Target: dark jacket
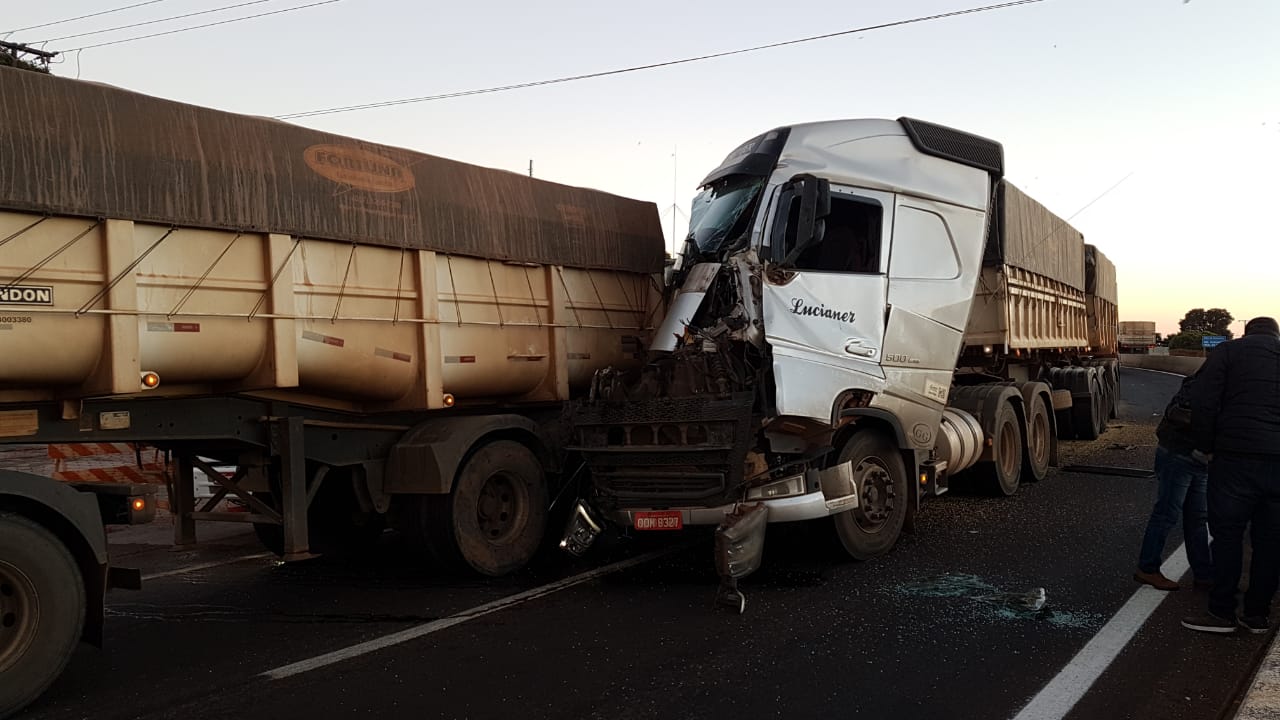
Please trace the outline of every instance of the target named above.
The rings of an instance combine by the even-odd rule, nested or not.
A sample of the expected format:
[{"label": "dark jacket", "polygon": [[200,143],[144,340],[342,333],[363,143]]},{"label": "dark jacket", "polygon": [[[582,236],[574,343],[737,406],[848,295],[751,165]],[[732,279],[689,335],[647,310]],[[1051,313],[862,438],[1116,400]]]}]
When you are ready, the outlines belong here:
[{"label": "dark jacket", "polygon": [[1195,437],[1192,431],[1191,412],[1192,392],[1196,379],[1196,375],[1185,377],[1179,389],[1168,404],[1156,431],[1159,445],[1176,454],[1190,456],[1195,448]]},{"label": "dark jacket", "polygon": [[1252,334],[1223,344],[1211,351],[1200,371],[1192,395],[1192,421],[1196,447],[1203,452],[1255,455],[1280,455],[1280,338],[1269,334]]}]

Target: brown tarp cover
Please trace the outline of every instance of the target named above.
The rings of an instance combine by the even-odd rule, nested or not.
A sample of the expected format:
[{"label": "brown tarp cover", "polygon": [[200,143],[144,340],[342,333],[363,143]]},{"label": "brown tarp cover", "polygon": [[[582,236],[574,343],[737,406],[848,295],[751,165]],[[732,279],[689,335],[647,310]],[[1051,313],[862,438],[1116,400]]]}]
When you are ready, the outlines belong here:
[{"label": "brown tarp cover", "polygon": [[665,245],[655,204],[320,132],[261,117],[244,116],[150,97],[108,86],[0,67],[0,209],[125,219],[193,227],[269,232],[366,244],[423,249],[504,260],[655,273],[662,268]]},{"label": "brown tarp cover", "polygon": [[[1086,244],[1087,264],[1086,291],[1114,304],[1118,304],[1118,281],[1116,267],[1112,261],[1100,250],[1092,245]],[[1151,327],[1151,333],[1154,334],[1154,323],[1149,323]]]},{"label": "brown tarp cover", "polygon": [[1005,180],[1000,187],[998,227],[999,244],[996,248],[988,247],[988,257],[995,251],[1004,263],[1031,271],[1081,290],[1085,289],[1084,239],[1080,232],[1039,203]]}]

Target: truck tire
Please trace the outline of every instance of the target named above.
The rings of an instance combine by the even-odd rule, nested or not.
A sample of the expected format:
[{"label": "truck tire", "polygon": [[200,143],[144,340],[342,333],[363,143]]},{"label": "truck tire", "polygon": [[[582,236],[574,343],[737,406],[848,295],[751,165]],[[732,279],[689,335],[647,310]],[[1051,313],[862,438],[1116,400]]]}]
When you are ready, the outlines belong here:
[{"label": "truck tire", "polygon": [[1107,421],[1104,414],[1102,389],[1096,374],[1091,372],[1088,382],[1088,399],[1078,399],[1072,406],[1072,424],[1077,438],[1083,440],[1094,440],[1098,438]]},{"label": "truck tire", "polygon": [[1102,404],[1100,416],[1101,423],[1099,427],[1099,433],[1105,432],[1109,420],[1115,416],[1116,401],[1117,393],[1116,380],[1111,367],[1099,361],[1096,365],[1097,378],[1102,394]]},{"label": "truck tire", "polygon": [[1053,440],[1053,430],[1049,415],[1049,411],[1045,404],[1043,395],[1035,394],[1031,398],[1027,411],[1027,429],[1023,463],[1024,478],[1028,481],[1035,482],[1043,479],[1048,473]]},{"label": "truck tire", "polygon": [[0,717],[8,717],[34,700],[57,678],[68,662],[80,639],[86,615],[86,589],[76,561],[63,543],[45,528],[22,516],[10,513],[0,513]]},{"label": "truck tire", "polygon": [[854,478],[859,497],[859,507],[834,515],[832,519],[837,536],[848,555],[857,560],[865,560],[887,553],[896,543],[903,529],[909,503],[907,473],[900,451],[886,435],[869,430],[854,434],[841,449],[837,462],[851,462],[854,469]]},{"label": "truck tire", "polygon": [[1118,364],[1113,360],[1104,361],[1105,375],[1108,386],[1108,395],[1109,397],[1107,419],[1118,419],[1118,407],[1120,395],[1119,380],[1119,371]]},{"label": "truck tire", "polygon": [[458,473],[450,495],[425,495],[427,510],[424,527],[434,555],[449,564],[464,566],[482,575],[502,576],[524,567],[537,552],[546,530],[548,495],[545,473],[537,457],[525,446],[511,440],[498,440],[482,446],[469,457]]},{"label": "truck tire", "polygon": [[1010,402],[1002,402],[996,412],[991,435],[993,460],[979,463],[974,471],[981,480],[985,490],[992,495],[1005,496],[1013,495],[1019,487],[1023,465],[1023,429],[1016,412]]}]

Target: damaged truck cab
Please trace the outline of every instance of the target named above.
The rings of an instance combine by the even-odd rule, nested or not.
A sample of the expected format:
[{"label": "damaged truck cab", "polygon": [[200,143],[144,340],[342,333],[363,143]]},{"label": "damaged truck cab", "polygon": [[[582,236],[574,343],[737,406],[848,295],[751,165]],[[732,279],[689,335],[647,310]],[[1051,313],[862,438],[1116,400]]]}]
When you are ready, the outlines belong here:
[{"label": "damaged truck cab", "polygon": [[[1072,398],[1051,393],[1052,366],[1089,364],[1085,322],[1075,343],[1033,337],[1019,345],[1018,321],[1007,307],[983,310],[1006,342],[966,348],[974,299],[1000,304],[977,289],[988,271],[1005,281],[1004,253],[991,253],[993,214],[1002,208],[1003,150],[993,141],[931,123],[906,119],[833,121],[778,128],[740,145],[705,179],[692,207],[690,231],[668,291],[668,313],[651,342],[649,362],[640,372],[598,372],[590,401],[577,411],[574,431],[593,478],[590,509],[635,529],[675,529],[688,525],[719,525],[754,511],[775,523],[832,516],[846,552],[861,560],[889,551],[923,496],[945,492],[948,477],[981,462],[998,492],[1012,493],[1026,464],[1036,480],[1043,476],[1056,446],[1057,420],[1050,408],[1066,409]],[[1044,211],[1068,231],[1040,240],[1068,246],[1063,254],[1084,266],[1080,235]],[[1083,318],[1085,305],[1070,298],[1069,319]],[[1088,376],[1100,383],[1102,369],[1091,369]]]}]

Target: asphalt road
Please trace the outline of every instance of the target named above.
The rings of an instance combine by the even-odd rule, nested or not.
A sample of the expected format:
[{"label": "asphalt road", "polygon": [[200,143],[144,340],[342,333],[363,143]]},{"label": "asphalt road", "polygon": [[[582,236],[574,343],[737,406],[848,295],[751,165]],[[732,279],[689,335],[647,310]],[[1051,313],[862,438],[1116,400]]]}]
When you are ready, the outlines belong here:
[{"label": "asphalt road", "polygon": [[[331,558],[280,566],[261,556],[252,536],[219,527],[216,540],[195,550],[168,548],[155,528],[112,534],[117,562],[134,564],[153,576],[142,592],[112,592],[105,650],[83,648],[28,718],[328,718],[332,717],[561,718],[753,718],[757,717],[1006,718],[1215,718],[1231,711],[1269,637],[1211,637],[1184,631],[1177,620],[1200,609],[1205,597],[1186,589],[1159,598],[1130,579],[1154,491],[1152,479],[1055,470],[1043,481],[1000,499],[955,492],[927,505],[915,532],[886,557],[862,564],[842,560],[820,527],[771,528],[764,568],[744,583],[749,608],[741,617],[714,610],[710,539],[705,535],[651,537],[621,543],[607,555],[576,564],[552,554],[516,577],[487,581],[435,574],[390,544],[376,560]],[[1063,463],[1149,468],[1154,450],[1154,417],[1177,386],[1178,377],[1128,369],[1122,372],[1122,415],[1096,444],[1064,443]],[[1044,587],[1049,604],[1037,614],[1006,606],[999,594]],[[1132,621],[1132,606],[1158,602],[1149,618]],[[290,665],[343,650],[350,654],[300,667]],[[1104,665],[1095,682],[1086,669]]]}]

